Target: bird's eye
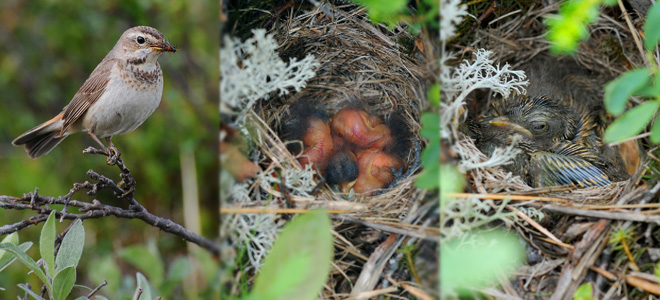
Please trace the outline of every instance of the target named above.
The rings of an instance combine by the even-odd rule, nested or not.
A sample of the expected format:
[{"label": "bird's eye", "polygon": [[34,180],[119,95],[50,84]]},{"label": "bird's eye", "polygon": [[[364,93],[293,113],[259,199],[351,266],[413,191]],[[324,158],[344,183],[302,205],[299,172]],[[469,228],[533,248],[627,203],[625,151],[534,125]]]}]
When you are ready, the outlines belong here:
[{"label": "bird's eye", "polygon": [[139,35],[136,39],[136,42],[139,44],[144,44],[145,42],[145,41],[144,37],[140,36]]},{"label": "bird's eye", "polygon": [[547,128],[547,124],[545,123],[536,123],[534,124],[533,125],[533,129],[538,132],[541,132],[546,130]]}]

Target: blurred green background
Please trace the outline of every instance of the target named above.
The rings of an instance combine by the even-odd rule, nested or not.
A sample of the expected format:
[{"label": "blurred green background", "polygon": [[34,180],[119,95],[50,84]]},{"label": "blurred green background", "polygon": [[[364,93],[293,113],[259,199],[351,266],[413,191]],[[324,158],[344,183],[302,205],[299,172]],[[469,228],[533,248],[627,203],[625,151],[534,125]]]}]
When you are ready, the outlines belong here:
[{"label": "blurred green background", "polygon": [[[218,1],[155,0],[83,1],[79,0],[49,1],[1,0],[0,8],[0,195],[20,196],[38,187],[40,195],[63,196],[70,190],[73,183],[89,180],[85,173],[89,168],[119,182],[119,169],[106,165],[104,156],[81,154],[83,149],[97,144],[86,134],[75,134],[68,137],[50,153],[36,160],[28,158],[23,148],[13,147],[10,142],[20,134],[58,114],[69,101],[96,66],[114,45],[124,30],[137,25],[147,25],[159,29],[180,51],[162,54],[159,60],[165,77],[162,101],[157,111],[135,132],[113,138],[113,143],[122,151],[122,157],[137,181],[135,198],[154,214],[184,224],[183,213],[186,208],[183,203],[182,174],[195,174],[201,212],[198,217],[203,235],[212,239],[218,236],[218,82]],[[138,269],[116,255],[130,246],[150,245],[151,252],[157,252],[167,269],[168,264],[188,253],[187,245],[179,238],[148,226],[140,221],[111,218],[83,221],[87,236],[81,264],[78,268],[78,283],[94,287],[105,277],[114,281],[99,293],[118,300],[130,286]],[[0,273],[0,299],[15,299],[19,292],[16,283],[29,282],[38,290],[40,285],[24,266],[15,263]],[[41,225],[29,227],[19,232],[21,241],[34,241],[35,245],[27,253],[34,258],[39,258],[37,242]],[[0,226],[14,223],[34,215],[33,211],[9,211],[0,209]],[[127,207],[108,192],[103,192],[93,197],[104,203]],[[78,192],[73,199],[90,200],[94,198]],[[195,162],[182,169],[183,157]],[[58,225],[58,233],[69,225],[67,221]],[[182,289],[175,289],[174,295],[184,295]],[[186,298],[191,300],[190,291],[185,291]]]}]

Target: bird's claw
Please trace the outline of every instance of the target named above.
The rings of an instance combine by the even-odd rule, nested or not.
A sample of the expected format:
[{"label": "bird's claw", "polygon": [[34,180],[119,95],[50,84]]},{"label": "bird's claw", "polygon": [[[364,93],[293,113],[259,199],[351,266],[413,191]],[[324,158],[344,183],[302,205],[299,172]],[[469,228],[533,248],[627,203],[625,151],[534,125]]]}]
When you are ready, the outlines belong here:
[{"label": "bird's claw", "polygon": [[117,162],[119,159],[121,154],[117,148],[113,146],[109,146],[111,147],[106,148],[106,154],[108,158],[107,159],[106,163],[111,166],[117,164]]}]

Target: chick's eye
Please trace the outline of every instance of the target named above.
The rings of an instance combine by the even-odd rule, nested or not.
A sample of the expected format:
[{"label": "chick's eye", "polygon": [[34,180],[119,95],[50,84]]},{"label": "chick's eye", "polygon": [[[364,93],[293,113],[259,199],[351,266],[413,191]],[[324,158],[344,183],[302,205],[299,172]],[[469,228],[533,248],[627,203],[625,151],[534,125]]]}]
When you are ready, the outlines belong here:
[{"label": "chick's eye", "polygon": [[547,127],[546,123],[538,123],[533,125],[533,129],[537,131],[542,131],[546,129]]},{"label": "chick's eye", "polygon": [[136,42],[139,44],[144,44],[145,42],[145,41],[144,37],[140,36],[139,35],[136,39]]}]

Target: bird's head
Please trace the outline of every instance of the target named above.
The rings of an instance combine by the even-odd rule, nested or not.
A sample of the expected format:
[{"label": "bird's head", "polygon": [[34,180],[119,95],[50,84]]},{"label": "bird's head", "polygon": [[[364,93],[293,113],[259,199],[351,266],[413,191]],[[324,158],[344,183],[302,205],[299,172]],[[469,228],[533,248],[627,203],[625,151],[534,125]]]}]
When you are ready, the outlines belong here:
[{"label": "bird's head", "polygon": [[503,102],[501,106],[495,109],[490,115],[483,119],[482,123],[485,129],[494,132],[489,133],[496,139],[501,139],[505,136],[510,136],[517,134],[521,136],[523,141],[534,143],[540,148],[544,148],[551,145],[556,139],[567,139],[575,130],[574,122],[571,122],[570,113],[566,108],[546,97],[534,97],[516,96]]},{"label": "bird's head", "polygon": [[146,63],[155,63],[162,52],[176,52],[177,49],[165,40],[163,35],[161,32],[154,28],[146,26],[138,26],[129,29],[124,32],[115,46],[115,51],[121,51],[129,64],[140,65]]}]

